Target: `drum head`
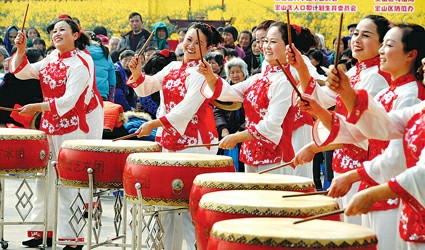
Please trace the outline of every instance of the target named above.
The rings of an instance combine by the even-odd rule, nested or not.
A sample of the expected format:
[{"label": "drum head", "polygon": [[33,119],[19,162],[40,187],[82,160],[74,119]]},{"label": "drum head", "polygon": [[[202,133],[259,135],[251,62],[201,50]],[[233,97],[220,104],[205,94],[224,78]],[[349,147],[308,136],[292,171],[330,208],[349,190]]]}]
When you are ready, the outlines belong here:
[{"label": "drum head", "polygon": [[211,237],[223,241],[232,242],[249,245],[284,247],[300,249],[347,249],[345,248],[367,249],[371,246],[376,246],[377,242],[376,235],[373,230],[368,228],[357,225],[334,221],[314,220],[304,223],[294,224],[292,223],[300,219],[287,218],[245,218],[241,219],[236,219],[226,220],[215,223],[211,231]]}]

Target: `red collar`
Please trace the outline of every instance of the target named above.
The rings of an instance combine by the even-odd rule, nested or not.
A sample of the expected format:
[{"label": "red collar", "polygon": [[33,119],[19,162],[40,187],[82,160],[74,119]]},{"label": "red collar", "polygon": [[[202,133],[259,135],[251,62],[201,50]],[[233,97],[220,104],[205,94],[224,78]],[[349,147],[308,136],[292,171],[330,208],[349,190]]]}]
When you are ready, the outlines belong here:
[{"label": "red collar", "polygon": [[360,72],[363,70],[380,64],[380,60],[379,56],[376,56],[376,57],[365,60],[356,64],[357,71]]},{"label": "red collar", "polygon": [[274,66],[271,66],[269,63],[266,67],[266,68],[263,75],[270,73],[274,73],[280,71],[280,67],[278,65]]},{"label": "red collar", "polygon": [[73,50],[68,51],[62,54],[59,53],[58,55],[59,59],[69,58],[77,54],[77,49],[73,49]]},{"label": "red collar", "polygon": [[413,74],[409,73],[408,74],[398,77],[398,78],[391,82],[391,87],[396,87],[401,86],[408,83],[413,81],[417,81],[416,77]]}]

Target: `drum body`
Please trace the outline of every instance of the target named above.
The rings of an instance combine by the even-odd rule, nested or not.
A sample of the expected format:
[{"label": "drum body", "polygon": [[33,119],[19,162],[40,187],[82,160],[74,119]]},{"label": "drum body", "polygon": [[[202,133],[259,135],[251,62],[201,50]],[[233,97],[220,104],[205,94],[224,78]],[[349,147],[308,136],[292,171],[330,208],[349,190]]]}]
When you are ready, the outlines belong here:
[{"label": "drum body", "polygon": [[195,218],[196,213],[200,199],[204,194],[217,191],[232,190],[272,190],[283,191],[312,192],[316,191],[315,185],[312,179],[297,176],[287,175],[268,174],[248,173],[211,173],[209,174],[205,174],[199,175],[195,178],[190,195],[190,209],[192,218]]},{"label": "drum body", "polygon": [[[204,250],[206,248],[211,229],[216,222],[231,219],[253,217],[280,217],[303,218],[338,210],[339,206],[334,199],[321,195],[299,197],[283,198],[281,196],[300,193],[298,192],[260,190],[231,190],[229,191],[223,191],[213,192],[206,194],[202,197],[196,214],[194,220],[197,249]],[[340,215],[326,217],[325,219],[340,221]]]},{"label": "drum body", "polygon": [[92,167],[94,176],[94,188],[111,188],[118,189],[123,187],[123,171],[127,158],[130,153],[141,152],[161,152],[161,147],[155,142],[130,140],[126,141],[122,140],[113,142],[110,140],[66,140],[61,146],[58,158],[58,167],[59,177],[62,183],[68,186],[83,187],[88,187],[89,183],[87,169]]},{"label": "drum body", "polygon": [[138,201],[135,184],[140,182],[142,192],[143,202],[150,205],[169,206],[189,206],[189,196],[193,181],[197,175],[205,173],[220,172],[235,172],[232,158],[225,156],[185,153],[152,153],[150,154],[132,154],[128,157],[124,172],[124,190],[129,200],[134,202]]},{"label": "drum body", "polygon": [[222,221],[215,223],[211,231],[211,236],[208,242],[208,250],[278,250],[306,250],[310,249],[333,250],[377,250],[377,238],[373,230],[357,225],[334,221],[329,221],[313,220],[308,222],[297,224],[292,223],[298,219],[286,218],[245,218]]},{"label": "drum body", "polygon": [[47,136],[44,132],[37,130],[24,129],[6,128],[0,128],[0,174],[10,174],[33,173],[44,171],[47,166],[49,158],[49,148]]}]

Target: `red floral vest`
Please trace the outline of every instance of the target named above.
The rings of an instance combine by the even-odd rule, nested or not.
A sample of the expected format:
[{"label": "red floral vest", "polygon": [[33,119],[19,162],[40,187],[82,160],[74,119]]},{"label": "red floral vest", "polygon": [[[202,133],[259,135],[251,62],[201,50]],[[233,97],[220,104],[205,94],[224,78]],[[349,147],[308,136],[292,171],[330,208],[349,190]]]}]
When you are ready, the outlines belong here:
[{"label": "red floral vest", "polygon": [[[394,101],[399,97],[395,92],[396,88],[416,80],[416,79],[412,74],[408,74],[398,78],[390,84],[390,86],[386,92],[381,94],[378,98],[378,102],[382,104],[386,111],[386,112],[390,112],[393,108]],[[388,147],[389,141],[385,141],[372,139],[369,139],[369,154],[368,161],[373,160],[377,156],[383,153],[384,150]],[[399,207],[399,199],[391,199],[384,201],[376,202],[372,207],[373,211],[393,209]],[[362,180],[359,187],[359,191],[363,190],[376,185]],[[423,100],[422,94],[418,92],[418,97]]]},{"label": "red floral vest", "polygon": [[[208,99],[206,99],[188,124],[186,129],[183,135],[181,135],[172,127],[163,130],[160,142],[161,146],[169,150],[180,150],[184,149],[186,145],[194,145],[198,144],[198,131],[201,136],[203,144],[209,144],[214,139],[218,137],[213,111]],[[169,74],[164,77],[162,85],[164,98],[165,110],[166,114],[170,112],[173,108],[183,100],[187,92],[186,85],[186,78],[190,75],[186,73],[187,67],[195,67],[199,63],[196,61],[190,61],[184,64],[178,69],[174,69],[170,70]]]},{"label": "red floral vest", "polygon": [[[86,120],[86,116],[84,99],[87,89],[81,95],[73,108],[61,117],[56,112],[48,111],[43,112],[40,124],[40,129],[50,135],[59,135],[72,132],[80,128],[83,132],[88,132],[88,126]],[[60,55],[57,61],[50,62],[39,72],[41,89],[43,93],[43,101],[51,103],[55,101],[55,99],[63,96],[66,90],[67,76],[69,66],[64,63],[62,59],[78,56],[77,50],[73,50]]]},{"label": "red floral vest", "polygon": [[246,130],[255,131],[255,139],[242,143],[240,154],[240,160],[245,163],[253,166],[271,164],[277,163],[283,160],[287,162],[293,159],[294,153],[291,142],[292,136],[294,117],[294,108],[290,107],[284,120],[281,126],[283,130],[282,137],[278,145],[275,144],[259,134],[255,127],[263,118],[267,111],[270,101],[267,95],[272,82],[267,78],[268,73],[280,71],[278,67],[268,67],[261,78],[257,79],[245,92],[243,105],[245,112],[246,122],[245,126]]},{"label": "red floral vest", "polygon": [[[414,115],[408,122],[404,135],[403,145],[406,158],[407,169],[415,166],[419,159],[421,152],[425,146],[425,110],[421,110],[423,111]],[[425,212],[418,211],[407,202],[403,202],[403,207],[400,219],[399,231],[402,239],[406,241],[425,243]]]},{"label": "red floral vest", "polygon": [[[336,149],[333,154],[332,167],[335,172],[342,173],[358,168],[362,163],[368,159],[368,151],[360,148],[352,144],[347,144],[341,149]],[[355,89],[355,85],[360,82],[360,74],[362,70],[369,68],[373,66],[379,65],[379,57],[375,57],[356,64],[356,74],[350,77],[350,82],[351,86]],[[348,112],[339,95],[336,99],[336,106],[335,111],[340,114],[347,118]]]}]

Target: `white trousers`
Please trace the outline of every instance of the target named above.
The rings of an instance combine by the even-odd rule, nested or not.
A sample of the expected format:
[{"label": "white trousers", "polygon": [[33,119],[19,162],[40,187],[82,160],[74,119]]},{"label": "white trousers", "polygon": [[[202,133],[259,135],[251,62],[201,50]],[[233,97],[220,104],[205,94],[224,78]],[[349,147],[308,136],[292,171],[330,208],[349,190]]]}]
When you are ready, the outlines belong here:
[{"label": "white trousers", "polygon": [[[357,193],[359,188],[360,182],[355,182],[357,183],[354,183],[349,191],[346,195],[342,197],[337,199],[337,201],[341,209],[344,208],[346,208],[353,195]],[[355,216],[346,216],[344,213],[344,218],[343,220],[344,222],[353,224],[362,225],[362,220],[361,215]],[[334,172],[334,175],[335,177],[339,175],[339,173]]]},{"label": "white trousers", "polygon": [[[304,125],[293,132],[292,139],[292,143],[295,154],[296,153],[304,146],[312,141],[313,141],[312,134],[312,126],[308,125]],[[302,165],[299,165],[294,169],[290,167],[287,167],[283,169],[283,174],[288,175],[292,175],[306,177],[312,179],[313,179],[313,166],[312,162],[307,163]]]}]

